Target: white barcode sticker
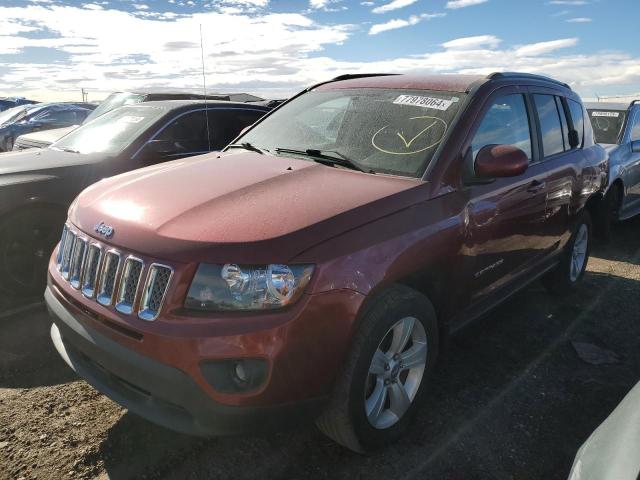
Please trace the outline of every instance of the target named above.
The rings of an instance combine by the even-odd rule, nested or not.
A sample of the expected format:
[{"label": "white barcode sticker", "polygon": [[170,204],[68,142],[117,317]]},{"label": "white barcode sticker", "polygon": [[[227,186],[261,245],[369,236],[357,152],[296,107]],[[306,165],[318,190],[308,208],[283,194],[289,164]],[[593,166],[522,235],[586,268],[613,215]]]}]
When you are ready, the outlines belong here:
[{"label": "white barcode sticker", "polygon": [[620,112],[613,112],[597,111],[593,111],[592,113],[592,117],[612,117],[616,118],[620,116]]},{"label": "white barcode sticker", "polygon": [[410,95],[399,95],[393,102],[394,104],[415,106],[440,110],[446,110],[454,103],[453,99],[449,100],[429,97]]}]

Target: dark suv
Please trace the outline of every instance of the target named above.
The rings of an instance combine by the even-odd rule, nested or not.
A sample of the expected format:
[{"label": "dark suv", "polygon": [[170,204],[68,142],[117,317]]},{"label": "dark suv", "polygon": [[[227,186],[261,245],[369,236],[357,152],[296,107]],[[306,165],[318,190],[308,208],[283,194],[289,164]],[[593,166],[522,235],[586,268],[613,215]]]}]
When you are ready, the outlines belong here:
[{"label": "dark suv", "polygon": [[373,449],[398,438],[408,426],[421,396],[429,391],[428,379],[445,338],[539,277],[554,294],[566,293],[583,275],[589,254],[592,211],[597,211],[607,179],[606,153],[595,143],[579,97],[565,84],[539,76],[502,73],[486,77],[381,75],[345,77],[311,87],[270,113],[221,153],[145,169],[106,180],[84,191],[72,205],[60,244],[51,259],[45,299],[53,315],[52,338],[57,349],[70,366],[96,388],[139,415],[175,430],[202,435],[232,433],[281,424],[307,414],[334,440],[358,452]]},{"label": "dark suv", "polygon": [[[48,148],[8,152],[0,155],[0,292],[7,292],[15,296],[40,294],[45,285],[47,267],[50,253],[54,248],[71,202],[84,188],[104,178],[142,167],[222,149],[246,127],[253,123],[271,109],[262,106],[226,101],[208,101],[167,100],[126,105],[112,110],[77,128]],[[180,187],[188,189],[188,184]]]}]

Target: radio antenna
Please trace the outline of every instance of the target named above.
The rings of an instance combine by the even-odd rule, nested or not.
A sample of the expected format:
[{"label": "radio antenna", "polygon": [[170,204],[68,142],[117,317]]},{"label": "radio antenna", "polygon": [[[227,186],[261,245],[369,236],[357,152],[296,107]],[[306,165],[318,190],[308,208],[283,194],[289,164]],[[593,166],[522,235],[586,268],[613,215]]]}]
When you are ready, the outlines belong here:
[{"label": "radio antenna", "polygon": [[211,151],[211,143],[209,122],[208,111],[207,95],[206,84],[206,79],[204,57],[203,39],[202,32],[202,26],[203,25],[199,24],[200,37],[201,55],[202,72],[203,82],[203,88],[205,108],[206,128],[207,133],[207,137],[208,151]]}]

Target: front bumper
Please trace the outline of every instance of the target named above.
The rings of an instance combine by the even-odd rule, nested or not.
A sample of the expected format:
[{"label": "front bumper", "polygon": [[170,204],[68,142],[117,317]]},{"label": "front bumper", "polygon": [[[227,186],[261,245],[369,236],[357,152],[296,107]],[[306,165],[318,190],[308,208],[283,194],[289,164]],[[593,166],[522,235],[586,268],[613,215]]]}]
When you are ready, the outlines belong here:
[{"label": "front bumper", "polygon": [[315,398],[294,403],[263,407],[225,405],[215,401],[188,375],[179,369],[159,362],[124,346],[90,327],[81,319],[82,314],[69,305],[64,305],[49,285],[45,293],[45,299],[54,322],[51,328],[51,336],[57,350],[70,367],[95,388],[131,411],[155,423],[180,432],[197,435],[224,435],[275,428],[281,429],[289,423],[294,424],[302,418],[315,418],[324,402],[324,398]]}]

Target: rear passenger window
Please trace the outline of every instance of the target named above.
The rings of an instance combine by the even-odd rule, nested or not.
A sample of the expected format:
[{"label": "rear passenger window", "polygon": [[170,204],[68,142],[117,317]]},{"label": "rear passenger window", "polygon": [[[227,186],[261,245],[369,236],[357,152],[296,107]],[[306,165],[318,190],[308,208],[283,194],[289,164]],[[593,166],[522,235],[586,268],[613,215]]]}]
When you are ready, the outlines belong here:
[{"label": "rear passenger window", "polygon": [[543,147],[544,158],[564,151],[563,133],[558,108],[554,96],[550,95],[543,95],[535,94],[534,101],[538,114],[540,124]]},{"label": "rear passenger window", "polygon": [[481,148],[488,145],[497,144],[513,145],[524,151],[530,160],[532,156],[532,150],[529,120],[523,95],[515,94],[502,97],[495,101],[486,113],[472,142],[472,150],[474,159]]},{"label": "rear passenger window", "polygon": [[578,136],[578,147],[583,146],[584,130],[584,114],[583,109],[581,104],[572,100],[568,100],[568,104],[574,128],[577,132]]}]

